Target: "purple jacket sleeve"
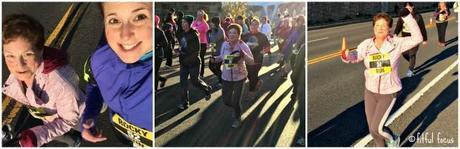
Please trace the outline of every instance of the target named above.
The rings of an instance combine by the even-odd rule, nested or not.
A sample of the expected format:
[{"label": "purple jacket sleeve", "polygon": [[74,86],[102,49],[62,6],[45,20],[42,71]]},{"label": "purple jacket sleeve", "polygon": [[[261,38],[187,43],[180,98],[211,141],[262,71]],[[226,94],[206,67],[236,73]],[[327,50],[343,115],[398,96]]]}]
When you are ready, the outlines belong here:
[{"label": "purple jacket sleeve", "polygon": [[102,107],[103,101],[103,99],[98,86],[94,83],[88,83],[87,87],[86,88],[86,97],[87,95],[86,101],[85,103],[86,107],[83,113],[82,118],[82,123],[89,119],[91,119],[95,120],[97,117]]}]

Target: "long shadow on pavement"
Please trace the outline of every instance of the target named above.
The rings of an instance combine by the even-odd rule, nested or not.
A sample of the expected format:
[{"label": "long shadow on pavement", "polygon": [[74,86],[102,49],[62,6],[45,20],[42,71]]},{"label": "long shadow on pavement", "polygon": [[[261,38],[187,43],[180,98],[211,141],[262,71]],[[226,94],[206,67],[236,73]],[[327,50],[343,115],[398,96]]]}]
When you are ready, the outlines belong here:
[{"label": "long shadow on pavement", "polygon": [[[421,65],[416,67],[415,69],[415,73],[419,73],[418,72],[430,67],[435,64],[455,54],[458,54],[458,44],[456,45],[454,45],[448,48],[443,50],[442,52],[426,61]],[[453,42],[454,39],[457,40],[457,36],[456,38],[455,38],[451,40],[448,40]]]},{"label": "long shadow on pavement", "polygon": [[[200,119],[197,123],[190,127],[185,131],[165,144],[165,146],[251,146],[256,145],[255,139],[262,138],[262,140],[268,139],[266,138],[259,137],[267,126],[272,116],[279,106],[282,100],[289,94],[292,87],[286,89],[279,98],[271,102],[273,95],[279,90],[279,86],[286,80],[279,80],[279,77],[269,76],[276,70],[274,69],[266,73],[260,78],[266,82],[277,82],[272,84],[266,83],[261,90],[262,94],[268,92],[264,99],[258,99],[260,102],[248,116],[243,121],[241,126],[236,129],[231,128],[232,119],[231,118],[231,109],[227,107],[220,102],[221,98],[217,99],[205,110],[199,119]],[[275,119],[275,126],[281,131],[293,110],[294,102],[289,102],[282,111],[280,115],[284,117]],[[258,101],[246,102],[242,101],[244,114],[248,107]],[[279,134],[271,134],[271,138],[276,140],[280,137]],[[274,146],[269,144],[256,144],[259,146]],[[271,104],[267,110],[265,110],[266,104]],[[264,109],[266,112],[262,113]]]},{"label": "long shadow on pavement", "polygon": [[[160,93],[155,93],[155,125],[158,125],[164,122],[173,117],[182,111],[176,110],[170,110],[176,108],[176,106],[180,100],[180,94],[182,91],[180,88],[180,82],[175,84],[161,89]],[[279,85],[271,84],[270,85],[270,81],[267,81],[267,78],[271,77],[275,78],[279,78],[279,76],[276,76],[278,69],[276,68],[267,72],[263,75],[259,76],[261,80],[265,82],[262,88],[261,93],[265,90],[272,90],[274,85],[276,87]],[[192,104],[204,98],[204,94],[199,90],[189,83],[190,95],[191,99],[189,104]],[[214,84],[210,82],[217,82],[217,79],[215,75],[210,75],[202,79],[210,85]],[[219,91],[222,87],[213,86],[212,93]],[[275,62],[271,59],[266,58],[268,59],[263,62],[267,64]],[[174,101],[175,102],[171,102],[171,100]]]},{"label": "long shadow on pavement", "polygon": [[[308,147],[324,147],[326,146],[333,147],[351,146],[355,141],[365,136],[369,133],[366,120],[364,108],[364,100],[346,110],[316,129],[308,133]],[[433,57],[417,68],[416,76],[409,78],[405,78],[401,79],[402,85],[403,83],[403,88],[399,95],[391,113],[390,114],[400,108],[410,93],[411,93],[417,89],[423,79],[423,77],[432,70],[424,70],[435,64],[457,53],[458,53],[457,46],[452,46],[439,54]]]},{"label": "long shadow on pavement", "polygon": [[[418,136],[417,133],[421,134],[436,120],[438,115],[458,98],[458,80],[452,82],[449,86],[440,93],[423,112],[414,119],[411,122],[406,128],[401,135],[401,140],[405,140],[405,143],[400,146],[404,147],[408,147],[413,146],[416,141],[412,142],[408,140],[409,135],[410,136]],[[458,121],[456,120],[451,120],[454,121]]]}]

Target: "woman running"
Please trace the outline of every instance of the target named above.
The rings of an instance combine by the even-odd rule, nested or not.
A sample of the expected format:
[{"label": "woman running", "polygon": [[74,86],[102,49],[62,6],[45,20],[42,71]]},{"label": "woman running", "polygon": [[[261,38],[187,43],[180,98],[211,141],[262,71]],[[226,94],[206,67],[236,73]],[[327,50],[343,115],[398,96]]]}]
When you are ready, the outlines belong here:
[{"label": "woman running", "polygon": [[218,62],[223,62],[224,68],[223,66],[222,77],[223,81],[222,94],[224,104],[230,107],[234,110],[232,115],[234,120],[231,127],[236,128],[240,126],[241,118],[241,96],[244,89],[243,86],[248,74],[245,64],[253,65],[254,61],[253,56],[250,49],[247,44],[242,41],[241,40],[242,27],[240,25],[233,23],[227,27],[228,41],[223,43],[220,55],[211,60]]},{"label": "woman running", "polygon": [[373,17],[373,23],[374,37],[365,40],[359,44],[356,51],[349,52],[347,49],[342,49],[342,61],[346,63],[357,63],[363,61],[366,68],[365,73],[365,89],[364,94],[365,112],[370,133],[375,141],[376,146],[382,147],[385,146],[399,146],[399,137],[393,134],[390,129],[384,126],[386,120],[396,100],[396,93],[402,89],[402,85],[398,74],[399,60],[403,52],[407,51],[421,43],[423,39],[419,28],[415,20],[408,9],[405,8],[399,13],[403,20],[408,25],[411,36],[409,37],[395,37],[389,33],[392,25],[392,19],[387,13],[379,13]]},{"label": "woman running", "polygon": [[[425,45],[427,44],[427,34],[425,26],[424,21],[421,15],[415,11],[414,4],[411,2],[407,2],[403,5],[411,12],[411,14],[415,19],[421,32],[423,37],[423,41],[422,44]],[[416,46],[410,50],[403,53],[404,58],[408,61],[409,61],[409,69],[407,73],[406,74],[407,77],[411,77],[414,76],[414,69],[416,61],[416,55],[419,48],[419,45]],[[402,18],[400,17],[395,28],[394,34],[397,35],[401,32],[402,37],[412,36],[411,35],[408,28],[407,23],[403,22]]]},{"label": "woman running", "polygon": [[[438,44],[443,47],[444,47],[446,43],[445,40],[445,35],[448,23],[448,17],[450,14],[450,12],[448,8],[447,7],[445,2],[439,2],[438,5],[438,7],[435,12],[434,15],[436,21],[436,25],[438,33]],[[430,19],[430,23],[432,23],[432,19]]]}]

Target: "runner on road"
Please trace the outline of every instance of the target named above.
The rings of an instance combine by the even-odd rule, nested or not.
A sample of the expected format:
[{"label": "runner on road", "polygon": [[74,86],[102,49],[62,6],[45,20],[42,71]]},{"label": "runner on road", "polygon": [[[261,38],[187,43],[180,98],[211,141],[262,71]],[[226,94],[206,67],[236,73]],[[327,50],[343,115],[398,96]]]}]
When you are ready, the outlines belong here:
[{"label": "runner on road", "polygon": [[348,51],[345,46],[342,47],[341,56],[342,61],[346,63],[357,63],[363,61],[366,68],[365,73],[365,89],[364,94],[365,112],[370,134],[371,134],[375,142],[376,146],[380,147],[389,146],[399,146],[399,137],[391,132],[389,128],[384,126],[385,123],[396,100],[396,94],[402,89],[402,85],[398,75],[399,59],[403,52],[407,51],[420,44],[423,40],[421,33],[416,21],[407,8],[404,8],[399,15],[408,26],[411,37],[396,37],[390,34],[390,30],[392,25],[392,19],[387,13],[379,13],[373,17],[373,23],[374,37],[365,40],[359,44],[356,51]]}]

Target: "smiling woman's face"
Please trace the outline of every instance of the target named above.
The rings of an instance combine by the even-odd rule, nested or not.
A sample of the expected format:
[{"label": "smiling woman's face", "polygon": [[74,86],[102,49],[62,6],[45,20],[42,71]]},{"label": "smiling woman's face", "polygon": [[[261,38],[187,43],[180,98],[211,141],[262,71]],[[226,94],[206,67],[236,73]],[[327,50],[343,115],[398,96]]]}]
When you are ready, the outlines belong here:
[{"label": "smiling woman's face", "polygon": [[378,38],[386,38],[387,34],[388,35],[390,27],[389,29],[389,27],[388,22],[384,19],[380,19],[376,21],[374,25],[374,35]]},{"label": "smiling woman's face", "polygon": [[103,8],[104,16],[105,33],[109,45],[124,63],[133,63],[137,61],[145,54],[152,49],[152,3],[116,3],[108,2],[102,4]]},{"label": "smiling woman's face", "polygon": [[3,45],[3,49],[4,49],[3,53],[5,60],[7,66],[11,74],[13,74],[18,80],[27,82],[29,80],[33,79],[34,75],[42,61],[41,57],[41,53],[37,50],[33,50],[32,45],[26,39],[19,37]]}]

